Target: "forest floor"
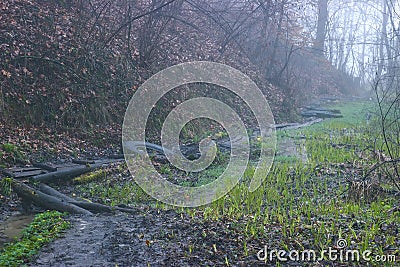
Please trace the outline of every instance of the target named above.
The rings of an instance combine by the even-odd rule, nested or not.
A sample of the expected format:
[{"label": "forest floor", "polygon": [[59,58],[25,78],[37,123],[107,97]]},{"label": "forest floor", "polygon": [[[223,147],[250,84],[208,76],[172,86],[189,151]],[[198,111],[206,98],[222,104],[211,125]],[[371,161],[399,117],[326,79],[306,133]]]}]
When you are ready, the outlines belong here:
[{"label": "forest floor", "polygon": [[[244,175],[243,182],[237,185],[228,195],[209,205],[195,209],[175,208],[153,200],[137,186],[124,163],[117,163],[99,172],[95,180],[57,185],[57,189],[66,194],[109,205],[129,206],[136,210],[135,214],[116,213],[91,216],[70,215],[65,219],[71,222],[71,228],[60,238],[43,247],[38,254],[26,262],[30,266],[340,266],[400,266],[400,212],[393,208],[399,205],[399,197],[392,184],[381,175],[381,182],[377,188],[374,181],[378,174],[374,172],[367,180],[369,191],[353,186],[355,181],[363,176],[374,163],[369,140],[372,134],[365,120],[365,114],[369,108],[366,103],[342,103],[334,106],[341,109],[344,118],[330,119],[304,129],[278,131],[278,152],[272,169],[261,187],[253,193],[248,192],[247,183],[254,171],[254,165],[250,164]],[[221,154],[219,161],[201,174],[195,176],[178,172],[168,164],[158,164],[157,168],[166,179],[197,186],[210,182],[222,173],[227,157]],[[369,261],[363,258],[357,260],[333,258],[327,255],[319,259],[320,251],[333,249],[344,252],[348,250],[371,251]],[[20,205],[14,196],[1,196],[5,201],[1,206],[4,218]],[[289,259],[306,250],[315,250],[317,257],[311,260]],[[278,260],[276,251],[264,259],[266,246],[269,252],[274,249],[281,250],[286,261]],[[104,153],[93,148],[91,154],[103,155]],[[63,147],[73,147],[73,142]],[[91,149],[83,145],[87,152]]]}]

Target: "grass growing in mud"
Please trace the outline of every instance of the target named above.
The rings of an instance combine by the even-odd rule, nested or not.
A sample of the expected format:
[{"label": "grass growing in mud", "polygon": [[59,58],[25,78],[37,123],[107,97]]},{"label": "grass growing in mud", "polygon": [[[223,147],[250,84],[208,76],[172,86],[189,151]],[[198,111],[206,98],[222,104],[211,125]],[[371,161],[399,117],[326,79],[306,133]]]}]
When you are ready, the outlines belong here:
[{"label": "grass growing in mud", "polygon": [[[369,258],[372,265],[379,266],[394,266],[400,259],[400,242],[398,229],[400,228],[400,212],[391,208],[399,204],[395,195],[376,192],[372,201],[368,195],[360,194],[356,201],[352,196],[355,192],[349,191],[349,179],[361,178],[375,160],[364,153],[370,150],[371,137],[365,122],[365,105],[352,103],[339,106],[345,118],[328,120],[308,128],[283,133],[296,137],[306,136],[305,146],[308,154],[308,164],[302,164],[298,161],[278,158],[261,187],[253,193],[249,193],[247,182],[254,170],[250,166],[243,182],[238,185],[224,197],[208,206],[195,209],[189,209],[185,211],[194,218],[199,217],[204,220],[223,221],[243,239],[237,245],[240,255],[235,259],[245,258],[249,253],[255,255],[265,244],[271,249],[282,249],[286,251],[312,249],[318,252],[337,245],[338,240],[346,240],[347,249],[359,250],[360,254],[368,249],[372,252]],[[379,255],[386,256],[387,263],[378,262]],[[197,250],[193,246],[190,251]],[[325,260],[329,262],[329,258],[325,256]]]},{"label": "grass growing in mud", "polygon": [[[345,240],[348,250],[359,250],[360,254],[367,250],[371,251],[369,264],[376,266],[396,266],[400,258],[400,212],[392,208],[399,204],[398,196],[386,191],[362,192],[357,192],[350,187],[352,180],[363,177],[376,160],[370,155],[372,135],[365,120],[365,113],[370,107],[360,103],[340,104],[334,108],[340,108],[345,118],[331,119],[307,128],[278,132],[278,135],[304,139],[308,162],[303,163],[295,158],[285,156],[277,157],[271,170],[261,186],[254,192],[249,192],[248,185],[254,171],[254,162],[249,165],[241,182],[225,196],[209,205],[193,209],[177,209],[202,225],[207,223],[207,227],[201,231],[193,231],[193,242],[187,246],[187,256],[206,257],[212,250],[214,263],[228,266],[233,263],[242,262],[246,263],[251,255],[253,260],[258,251],[267,245],[270,250],[275,249],[303,251],[311,249],[317,252],[330,248],[336,248],[338,240]],[[123,179],[117,182],[111,180],[100,185],[93,183],[77,188],[89,198],[99,197],[114,205],[119,204],[146,203],[151,199],[131,181],[124,183]],[[213,180],[223,171],[217,164],[194,180],[182,183],[186,186],[198,186]],[[169,166],[165,165],[159,168],[161,173],[168,176],[174,175]],[[229,231],[229,236],[213,243],[209,243],[212,237],[224,236]],[[161,209],[172,209],[163,203],[151,202]],[[320,264],[333,263],[326,253]],[[352,265],[365,265],[366,261],[344,263]],[[379,262],[377,256],[386,256],[386,262]],[[381,181],[391,189],[395,189],[389,182]],[[274,262],[279,266],[275,256]],[[305,261],[303,265],[312,264]],[[378,138],[375,143],[382,142]]]},{"label": "grass growing in mud", "polygon": [[65,214],[55,211],[49,211],[36,215],[33,221],[22,233],[22,237],[14,242],[7,245],[0,252],[0,266],[20,266],[27,262],[38,252],[41,247],[50,242],[61,234],[65,230],[69,228],[70,224],[63,218]]}]

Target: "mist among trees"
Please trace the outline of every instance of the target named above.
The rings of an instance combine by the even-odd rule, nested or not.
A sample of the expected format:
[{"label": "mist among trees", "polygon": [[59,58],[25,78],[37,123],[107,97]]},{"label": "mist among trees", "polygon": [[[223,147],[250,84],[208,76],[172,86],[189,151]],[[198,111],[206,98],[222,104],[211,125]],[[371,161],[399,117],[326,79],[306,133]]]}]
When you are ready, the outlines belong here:
[{"label": "mist among trees", "polygon": [[[396,266],[400,259],[400,2],[395,0],[46,0],[0,0],[0,266],[94,266]],[[140,141],[124,131],[124,117],[147,110],[128,106],[133,97],[147,95],[140,90],[152,76],[169,67],[193,61],[222,63],[247,75],[262,92],[250,96],[269,103],[261,112],[272,111],[268,125],[260,125],[250,104],[228,88],[204,82],[188,83],[174,88],[153,105]],[[180,130],[175,149],[163,143],[163,128],[171,113],[189,99],[213,98],[224,103],[239,117],[230,116],[230,124],[242,122],[246,129],[239,133],[205,116],[189,120]],[[141,186],[140,181],[166,192],[170,200],[193,200],[190,190],[210,188],[208,195],[216,198],[202,205],[174,205]],[[243,173],[227,172],[225,183],[217,183],[230,165],[235,146],[247,148],[248,159],[232,164]],[[204,159],[203,153],[212,147],[213,159],[200,171],[174,165],[171,160],[180,157],[186,166]],[[341,252],[359,253],[359,259],[339,259],[323,253],[329,248]],[[303,259],[292,257],[306,254],[310,257],[311,250],[321,254],[321,258]],[[144,118],[132,116],[137,119],[128,126],[136,131]],[[196,109],[220,114],[222,109],[209,109],[196,103]],[[170,185],[191,189],[186,192],[165,190]],[[216,194],[229,186],[231,190],[222,196]],[[260,184],[256,189],[252,187],[256,174]],[[240,88],[247,93],[252,87],[248,83]],[[271,161],[262,161],[265,155],[271,157]],[[176,118],[193,115],[180,113]],[[260,161],[265,168],[258,172]]]}]

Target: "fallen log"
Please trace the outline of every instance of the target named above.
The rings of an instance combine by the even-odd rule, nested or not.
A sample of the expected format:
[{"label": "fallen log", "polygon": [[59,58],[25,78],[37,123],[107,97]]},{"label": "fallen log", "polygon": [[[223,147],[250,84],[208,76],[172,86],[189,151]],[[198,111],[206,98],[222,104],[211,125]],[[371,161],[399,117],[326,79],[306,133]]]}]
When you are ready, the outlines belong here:
[{"label": "fallen log", "polygon": [[39,186],[39,190],[44,193],[58,198],[61,200],[68,202],[71,202],[76,201],[76,200],[64,194],[49,186],[41,183]]},{"label": "fallen log", "polygon": [[70,203],[85,209],[88,210],[89,210],[95,213],[108,212],[112,212],[119,211],[127,213],[137,213],[136,209],[117,207],[119,206],[109,206],[102,204],[90,202],[82,201],[72,201],[68,203]]},{"label": "fallen log", "polygon": [[12,178],[15,176],[13,173],[5,169],[1,168],[0,167],[0,171],[6,176]]},{"label": "fallen log", "polygon": [[85,209],[65,201],[61,200],[58,198],[44,193],[40,191],[30,187],[23,183],[17,181],[13,178],[12,184],[12,188],[15,193],[20,197],[25,200],[33,203],[43,208],[76,214],[92,215],[93,213]]},{"label": "fallen log", "polygon": [[340,118],[344,117],[340,114],[325,111],[311,110],[306,110],[308,111],[303,111],[301,112],[301,116],[306,117],[310,117],[327,118]]},{"label": "fallen log", "polygon": [[128,151],[131,151],[137,154],[142,155],[147,153],[146,151],[147,149],[164,154],[165,155],[166,154],[175,155],[175,153],[171,150],[164,148],[161,146],[151,143],[147,142],[135,141],[123,141],[122,145],[125,153],[124,154]]},{"label": "fallen log", "polygon": [[305,106],[307,107],[303,107],[307,110],[313,111],[328,112],[338,114],[342,113],[341,112],[341,111],[337,109],[332,109],[319,107]]},{"label": "fallen log", "polygon": [[283,123],[281,124],[271,124],[271,128],[280,129],[284,128],[296,126],[301,124],[299,123]]},{"label": "fallen log", "polygon": [[302,124],[297,125],[289,126],[283,129],[285,130],[292,129],[296,129],[310,126],[312,125],[323,121],[323,119],[319,118],[316,119],[311,121],[306,122]]},{"label": "fallen log", "polygon": [[65,170],[60,170],[55,172],[51,172],[44,174],[38,175],[31,178],[35,181],[43,182],[45,183],[63,179],[70,179],[80,175],[94,170],[104,165],[104,163],[97,163],[99,164],[95,164],[86,166],[78,166],[78,167]]},{"label": "fallen log", "polygon": [[52,196],[55,197],[59,198],[61,200],[90,211],[96,213],[108,212],[112,212],[119,211],[129,213],[136,213],[136,211],[132,209],[119,207],[118,206],[114,207],[109,206],[97,203],[90,202],[86,201],[80,201],[70,197],[62,193],[51,187],[44,184],[40,184],[38,189],[42,192]]},{"label": "fallen log", "polygon": [[278,130],[283,130],[296,129],[310,126],[316,123],[322,122],[324,120],[320,118],[318,118],[313,120],[300,124],[302,123],[293,123],[275,124],[271,124],[271,128],[274,128]]},{"label": "fallen log", "polygon": [[39,189],[43,192],[54,197],[56,197],[62,200],[71,204],[96,213],[101,212],[112,212],[113,210],[111,207],[106,205],[84,201],[79,201],[68,196],[62,193],[51,187],[44,184],[39,184]]},{"label": "fallen log", "polygon": [[95,164],[95,161],[93,160],[85,160],[73,159],[72,162],[73,163],[84,165],[91,164]]},{"label": "fallen log", "polygon": [[115,159],[124,159],[124,154],[113,154],[108,156],[110,157],[108,158]]},{"label": "fallen log", "polygon": [[74,201],[69,201],[69,203],[80,207],[84,209],[89,210],[92,212],[96,213],[107,212],[113,212],[116,210],[111,207],[106,205],[105,205],[97,203],[82,201],[72,200]]},{"label": "fallen log", "polygon": [[46,170],[52,172],[57,171],[57,168],[55,167],[53,167],[43,163],[33,162],[32,161],[32,166]]}]

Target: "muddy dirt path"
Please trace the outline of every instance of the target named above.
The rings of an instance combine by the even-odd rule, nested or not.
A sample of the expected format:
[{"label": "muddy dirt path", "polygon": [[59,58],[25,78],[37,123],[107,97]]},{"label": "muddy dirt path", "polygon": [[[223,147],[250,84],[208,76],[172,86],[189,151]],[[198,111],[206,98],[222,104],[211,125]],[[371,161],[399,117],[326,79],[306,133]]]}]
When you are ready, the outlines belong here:
[{"label": "muddy dirt path", "polygon": [[179,220],[174,213],[164,214],[162,217],[154,213],[144,214],[139,213],[136,215],[118,214],[114,216],[106,215],[101,215],[90,217],[71,217],[71,221],[74,225],[63,237],[53,242],[48,246],[44,248],[30,266],[149,266],[158,266],[163,265],[167,266],[173,255],[174,261],[189,266],[187,262],[177,259],[176,251],[172,254],[172,250],[180,250],[180,243],[173,240],[162,239],[163,234],[167,236],[181,227],[181,225],[177,225]]},{"label": "muddy dirt path", "polygon": [[211,226],[204,222],[196,222],[185,216],[172,211],[148,210],[142,209],[136,214],[99,215],[90,217],[75,216],[69,217],[74,226],[64,234],[65,236],[44,247],[29,266],[136,266],[222,266],[225,262],[225,257],[229,254],[229,262],[235,262],[234,266],[256,266],[257,260],[255,250],[251,257],[244,259],[234,258],[235,253],[230,252],[230,247],[240,248],[239,238],[229,231],[223,223],[215,223]]},{"label": "muddy dirt path", "polygon": [[[226,266],[227,260],[233,266],[259,266],[260,262],[256,256],[259,249],[264,244],[253,244],[253,250],[250,244],[248,256],[243,256],[241,237],[236,235],[234,231],[230,230],[223,222],[215,223],[194,220],[186,215],[179,214],[174,211],[164,211],[145,207],[137,209],[137,214],[118,213],[114,215],[110,214],[103,214],[95,216],[72,216],[68,219],[73,223],[71,229],[67,231],[63,237],[44,247],[29,266]],[[305,164],[307,160],[305,150],[299,151],[299,144],[289,137],[279,141],[277,155],[285,157],[299,157]]]}]

